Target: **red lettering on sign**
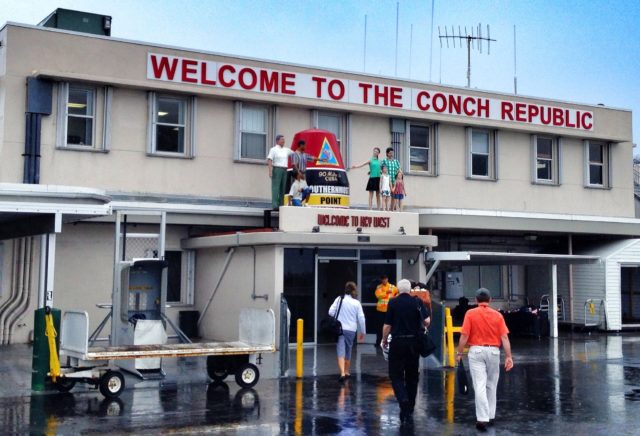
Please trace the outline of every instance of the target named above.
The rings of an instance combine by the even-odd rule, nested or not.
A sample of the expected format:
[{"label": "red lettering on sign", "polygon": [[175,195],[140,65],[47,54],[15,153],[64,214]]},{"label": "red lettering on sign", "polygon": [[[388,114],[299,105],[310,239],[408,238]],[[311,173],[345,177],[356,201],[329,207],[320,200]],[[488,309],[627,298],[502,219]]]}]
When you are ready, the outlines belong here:
[{"label": "red lettering on sign", "polygon": [[476,99],[473,97],[468,97],[464,99],[463,104],[462,104],[465,115],[470,116],[474,116],[476,113],[475,109],[471,109],[469,108],[469,104],[474,105],[476,104]]},{"label": "red lettering on sign", "polygon": [[550,124],[552,119],[552,115],[551,108],[549,107],[541,107],[540,114],[540,119],[542,124],[546,125]]},{"label": "red lettering on sign", "polygon": [[449,107],[449,113],[454,113],[460,115],[461,113],[461,107],[462,103],[461,100],[461,96],[457,95],[449,95],[448,103]]},{"label": "red lettering on sign", "polygon": [[295,73],[282,73],[281,78],[281,90],[282,94],[291,95],[295,95],[296,93],[294,86],[295,86],[295,80],[296,76]]},{"label": "red lettering on sign", "polygon": [[173,80],[177,67],[178,61],[177,57],[171,60],[171,65],[169,65],[169,59],[164,56],[160,58],[159,66],[157,59],[155,55],[151,55],[151,60],[154,77],[159,80],[162,76],[163,72],[167,72],[166,73],[168,80]]},{"label": "red lettering on sign", "polygon": [[564,114],[561,108],[553,108],[553,125],[556,126],[563,126],[564,122],[564,118],[563,116]]},{"label": "red lettering on sign", "polygon": [[[385,106],[388,106],[389,101],[388,88],[387,86],[383,86],[375,85],[374,88],[374,103],[375,105],[379,105],[381,104]],[[382,103],[379,102],[382,100]]]},{"label": "red lettering on sign", "polygon": [[279,80],[278,82],[279,77],[278,72],[273,71],[270,73],[265,70],[260,70],[260,90],[268,92],[278,92],[279,84]]},{"label": "red lettering on sign", "polygon": [[[238,76],[238,82],[243,89],[248,90],[252,89],[256,86],[257,82],[257,76],[254,70],[250,68],[244,68],[239,71]],[[247,75],[249,76],[250,81],[248,82],[246,81]]]},{"label": "red lettering on sign", "polygon": [[191,77],[190,75],[194,74],[198,71],[196,67],[198,65],[198,61],[185,59],[182,62],[182,76],[181,78],[183,82],[192,83],[197,83],[199,80],[195,77]]},{"label": "red lettering on sign", "polygon": [[583,113],[581,117],[581,123],[584,128],[590,130],[593,126],[593,122],[592,124],[593,117],[591,113]]},{"label": "red lettering on sign", "polygon": [[[344,97],[345,91],[345,87],[341,80],[333,79],[335,80],[331,80],[328,84],[328,92],[330,97],[334,100],[340,100]],[[335,90],[337,84],[338,91],[336,93]]]},{"label": "red lettering on sign", "polygon": [[368,103],[368,92],[372,87],[372,85],[371,84],[363,83],[359,83],[358,85],[363,91],[363,103],[366,104]]},{"label": "red lettering on sign", "polygon": [[570,114],[569,110],[565,110],[565,123],[566,127],[571,128],[575,128],[576,126],[576,124],[572,123],[570,118]]},{"label": "red lettering on sign", "polygon": [[428,102],[430,98],[430,94],[426,91],[422,91],[418,93],[417,98],[417,105],[420,110],[425,111],[429,110],[430,106]]},{"label": "red lettering on sign", "polygon": [[490,100],[488,99],[478,99],[478,109],[477,107],[478,116],[481,117],[489,118],[490,114]]},{"label": "red lettering on sign", "polygon": [[516,113],[516,121],[525,122],[526,120],[526,109],[527,105],[523,103],[516,103],[515,107]]},{"label": "red lettering on sign", "polygon": [[205,85],[216,85],[216,81],[208,79],[207,74],[207,64],[206,62],[202,62],[201,67],[201,83]]},{"label": "red lettering on sign", "polygon": [[322,95],[322,84],[328,80],[325,78],[313,76],[311,79],[312,79],[312,81],[316,82],[316,97],[321,99]]},{"label": "red lettering on sign", "polygon": [[503,120],[507,120],[507,119],[512,121],[514,120],[513,115],[513,104],[509,102],[504,101],[502,102],[501,103],[501,119]]},{"label": "red lettering on sign", "polygon": [[539,107],[535,105],[529,105],[528,108],[528,114],[527,119],[530,124],[534,118],[538,116],[540,112]]},{"label": "red lettering on sign", "polygon": [[445,111],[446,109],[447,104],[446,97],[441,93],[437,93],[433,95],[432,101],[433,107],[436,112],[441,113]]},{"label": "red lettering on sign", "polygon": [[390,106],[395,107],[397,107],[401,108],[402,106],[402,88],[398,87],[392,87],[390,88],[391,94],[391,101]]},{"label": "red lettering on sign", "polygon": [[236,71],[235,67],[231,65],[225,64],[227,65],[222,65],[219,69],[218,75],[220,84],[225,87],[233,87],[237,81],[231,77],[228,81],[225,77],[225,72],[235,73]]}]

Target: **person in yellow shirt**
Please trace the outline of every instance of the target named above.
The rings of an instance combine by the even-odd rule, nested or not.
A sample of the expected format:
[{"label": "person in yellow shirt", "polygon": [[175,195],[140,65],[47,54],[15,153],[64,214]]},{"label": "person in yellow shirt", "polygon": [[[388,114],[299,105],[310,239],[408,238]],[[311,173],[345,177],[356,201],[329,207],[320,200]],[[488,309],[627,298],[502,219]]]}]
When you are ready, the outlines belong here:
[{"label": "person in yellow shirt", "polygon": [[381,283],[376,287],[375,294],[377,301],[376,307],[377,313],[377,323],[376,330],[377,334],[376,343],[378,347],[382,339],[382,326],[384,323],[388,305],[390,299],[398,295],[398,288],[389,282],[387,275],[381,275]]}]

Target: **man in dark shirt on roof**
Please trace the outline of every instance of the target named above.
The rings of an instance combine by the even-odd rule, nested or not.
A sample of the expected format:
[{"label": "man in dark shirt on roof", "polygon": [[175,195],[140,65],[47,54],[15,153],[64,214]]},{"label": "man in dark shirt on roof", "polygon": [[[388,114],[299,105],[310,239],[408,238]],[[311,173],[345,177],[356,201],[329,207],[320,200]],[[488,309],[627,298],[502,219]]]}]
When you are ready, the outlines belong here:
[{"label": "man in dark shirt on roof", "polygon": [[[389,301],[385,322],[383,328],[382,341],[381,345],[384,349],[389,344],[389,375],[395,395],[399,403],[401,411],[400,416],[403,423],[410,421],[414,410],[419,378],[419,352],[418,348],[419,336],[430,323],[430,316],[429,312],[420,299],[410,296],[411,284],[408,280],[404,279],[398,282],[397,286],[399,295]],[[391,333],[391,343],[387,341]]]}]

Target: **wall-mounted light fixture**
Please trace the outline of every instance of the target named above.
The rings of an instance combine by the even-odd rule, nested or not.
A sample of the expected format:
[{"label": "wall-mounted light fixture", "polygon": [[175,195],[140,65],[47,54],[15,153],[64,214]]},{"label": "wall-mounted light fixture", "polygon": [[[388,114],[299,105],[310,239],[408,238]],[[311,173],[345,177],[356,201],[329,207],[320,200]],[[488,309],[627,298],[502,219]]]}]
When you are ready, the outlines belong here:
[{"label": "wall-mounted light fixture", "polygon": [[318,233],[320,232],[320,228],[319,226],[315,226],[312,228],[312,232],[314,233]]},{"label": "wall-mounted light fixture", "polygon": [[403,235],[407,235],[406,234],[405,230],[403,226],[401,226],[398,231]]},{"label": "wall-mounted light fixture", "polygon": [[358,234],[361,234],[363,229],[361,228],[363,227],[357,227],[356,231],[357,231]]}]

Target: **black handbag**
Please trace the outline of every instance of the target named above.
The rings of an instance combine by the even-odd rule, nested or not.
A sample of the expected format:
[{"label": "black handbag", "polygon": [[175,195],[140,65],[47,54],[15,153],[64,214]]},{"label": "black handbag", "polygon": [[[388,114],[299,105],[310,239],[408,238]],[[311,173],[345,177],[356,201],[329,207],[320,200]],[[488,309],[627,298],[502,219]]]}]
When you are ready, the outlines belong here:
[{"label": "black handbag", "polygon": [[432,354],[433,354],[437,347],[430,335],[428,329],[422,329],[423,320],[422,319],[422,313],[420,310],[420,302],[417,307],[420,329],[419,328],[420,333],[418,335],[418,348],[419,354],[423,357],[427,357]]},{"label": "black handbag", "polygon": [[426,328],[423,333],[419,334],[419,352],[422,357],[427,357],[435,352],[436,346],[430,335],[428,330]]},{"label": "black handbag", "polygon": [[335,316],[328,315],[320,321],[320,328],[324,333],[331,334],[335,336],[339,336],[343,334],[341,322],[338,319],[340,311],[344,296],[342,296],[339,304],[337,312]]},{"label": "black handbag", "polygon": [[462,360],[460,361],[457,368],[456,375],[458,388],[458,392],[463,395],[467,395],[469,391],[468,378]]}]

